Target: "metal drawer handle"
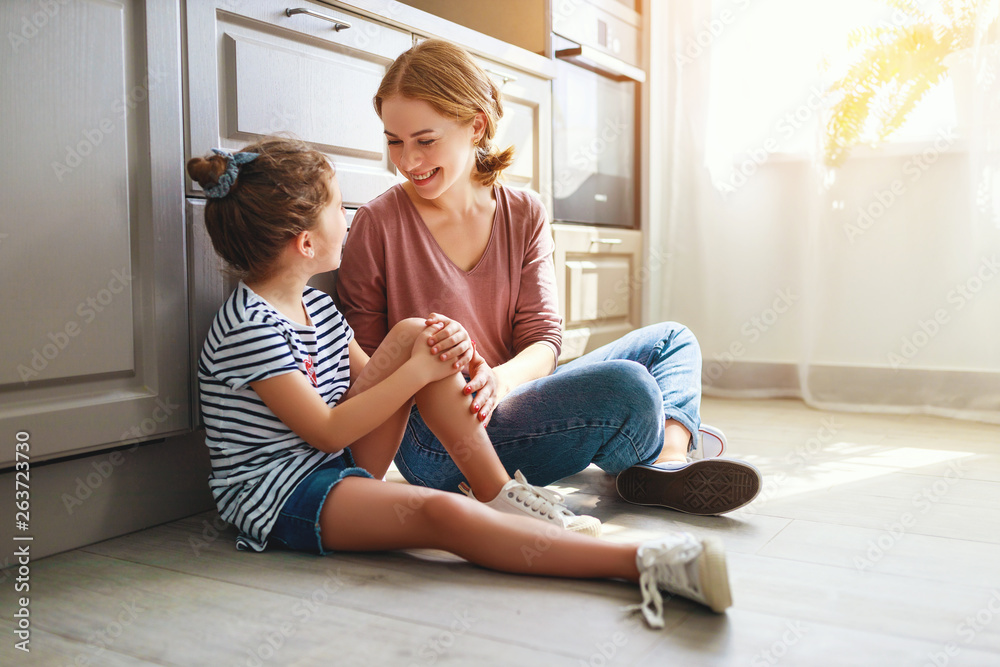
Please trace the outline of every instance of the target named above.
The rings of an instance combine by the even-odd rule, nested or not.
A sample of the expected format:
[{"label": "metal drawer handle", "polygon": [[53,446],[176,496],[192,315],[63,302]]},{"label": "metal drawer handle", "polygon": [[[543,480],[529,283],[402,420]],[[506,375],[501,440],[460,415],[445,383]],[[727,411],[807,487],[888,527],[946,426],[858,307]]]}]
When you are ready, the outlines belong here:
[{"label": "metal drawer handle", "polygon": [[623,243],[622,239],[612,238],[598,238],[591,241],[591,246],[597,244],[617,245]]},{"label": "metal drawer handle", "polygon": [[483,68],[487,73],[498,77],[502,79],[502,85],[506,85],[508,83],[516,81],[518,77],[501,72],[487,68]]},{"label": "metal drawer handle", "polygon": [[338,32],[344,29],[348,29],[352,27],[350,24],[335,18],[312,10],[307,8],[286,8],[285,12],[286,16],[290,17],[299,14],[303,14],[335,23],[333,29]]}]

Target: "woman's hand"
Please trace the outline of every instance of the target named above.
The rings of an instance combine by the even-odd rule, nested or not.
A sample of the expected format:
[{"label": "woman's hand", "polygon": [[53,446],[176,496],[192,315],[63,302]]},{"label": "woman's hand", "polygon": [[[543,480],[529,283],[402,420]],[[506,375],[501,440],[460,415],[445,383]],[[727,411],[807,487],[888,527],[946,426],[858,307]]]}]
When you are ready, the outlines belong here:
[{"label": "woman's hand", "polygon": [[465,395],[475,394],[469,410],[473,413],[477,413],[477,417],[485,427],[489,424],[494,409],[507,392],[494,370],[477,351],[469,365],[470,380],[463,389]]},{"label": "woman's hand", "polygon": [[474,354],[474,344],[465,328],[458,322],[441,314],[431,313],[424,323],[432,330],[427,337],[427,345],[431,348],[430,353],[437,356],[440,361],[446,361],[453,360],[451,367],[457,371],[463,369],[472,361]]}]

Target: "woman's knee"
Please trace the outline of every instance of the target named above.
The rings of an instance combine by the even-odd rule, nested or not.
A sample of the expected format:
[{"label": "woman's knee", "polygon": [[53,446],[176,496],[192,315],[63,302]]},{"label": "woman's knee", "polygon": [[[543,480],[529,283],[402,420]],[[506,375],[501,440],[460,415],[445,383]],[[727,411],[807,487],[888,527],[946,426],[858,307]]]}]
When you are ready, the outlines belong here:
[{"label": "woman's knee", "polygon": [[601,387],[607,398],[620,397],[627,400],[630,405],[653,408],[662,408],[662,397],[656,381],[644,365],[630,360],[609,360],[593,365],[590,381],[595,382]]}]

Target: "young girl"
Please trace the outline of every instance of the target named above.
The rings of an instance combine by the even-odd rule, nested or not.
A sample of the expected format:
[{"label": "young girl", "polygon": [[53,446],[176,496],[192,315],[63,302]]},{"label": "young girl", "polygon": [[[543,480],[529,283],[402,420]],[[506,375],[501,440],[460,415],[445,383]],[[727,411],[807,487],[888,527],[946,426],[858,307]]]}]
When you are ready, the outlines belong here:
[{"label": "young girl", "polygon": [[[485,424],[493,446],[507,470],[522,470],[536,484],[546,485],[594,464],[615,475],[620,497],[630,502],[707,515],[730,512],[751,502],[761,488],[761,473],[749,463],[720,457],[726,443],[721,433],[700,423],[702,353],[690,329],[672,321],[649,325],[557,368],[562,339],[552,258],[554,244],[544,209],[536,197],[498,183],[504,169],[514,161],[512,148],[501,149],[493,142],[503,111],[501,92],[487,74],[462,48],[441,40],[425,40],[399,56],[388,69],[373,100],[382,121],[390,158],[405,180],[358,210],[345,250],[338,300],[363,349],[372,351],[398,321],[433,310],[446,312],[470,331],[478,343],[464,391],[477,397],[469,409]],[[463,472],[446,455],[447,447],[436,438],[422,410],[413,410],[395,463],[408,482],[449,491],[460,484]]]},{"label": "young girl", "polygon": [[[552,493],[507,476],[479,420],[468,408],[473,398],[462,393],[462,373],[476,352],[463,328],[440,314],[396,323],[369,359],[353,339],[352,331],[328,295],[305,285],[310,276],[338,268],[346,226],[337,179],[323,155],[294,140],[268,138],[233,155],[216,149],[214,156],[189,160],[188,171],[207,193],[206,225],[217,253],[244,278],[220,311],[207,337],[199,366],[201,398],[213,468],[210,483],[222,517],[240,529],[237,547],[261,551],[271,544],[319,554],[336,550],[443,549],[488,568],[519,573],[586,578],[619,578],[641,583],[643,612],[650,625],[662,627],[662,590],[689,597],[720,613],[731,604],[724,554],[717,541],[676,532],[643,544],[614,544],[534,520],[544,514],[549,523],[568,528],[574,519]],[[381,481],[398,447],[413,401],[479,498],[497,497],[488,505],[462,495]],[[534,550],[544,540],[552,546]]]}]

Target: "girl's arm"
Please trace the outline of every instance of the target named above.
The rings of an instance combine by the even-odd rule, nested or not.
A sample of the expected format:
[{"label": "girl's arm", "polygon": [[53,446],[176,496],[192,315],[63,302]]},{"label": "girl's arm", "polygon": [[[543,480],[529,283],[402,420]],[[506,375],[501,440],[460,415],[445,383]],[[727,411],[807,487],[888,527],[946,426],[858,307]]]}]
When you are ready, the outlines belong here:
[{"label": "girl's arm", "polygon": [[[426,384],[446,377],[457,372],[450,363],[441,361],[427,352],[425,340],[430,331],[428,327],[413,346],[419,346],[419,354],[414,354],[398,369],[383,381],[333,407],[328,406],[303,373],[292,372],[251,383],[251,387],[278,418],[301,438],[317,449],[331,453],[339,451],[379,426]],[[350,344],[351,374],[355,378],[355,363],[368,358],[353,339]]]}]

